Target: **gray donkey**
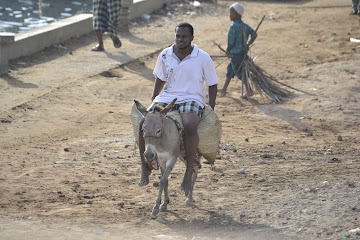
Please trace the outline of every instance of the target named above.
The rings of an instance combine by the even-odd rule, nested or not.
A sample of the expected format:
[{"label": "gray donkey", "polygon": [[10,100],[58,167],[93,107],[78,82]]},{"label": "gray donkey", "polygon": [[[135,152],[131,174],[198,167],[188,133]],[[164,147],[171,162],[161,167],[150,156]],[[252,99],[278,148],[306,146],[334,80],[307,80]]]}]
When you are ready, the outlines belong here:
[{"label": "gray donkey", "polygon": [[[168,177],[175,165],[178,157],[185,162],[180,152],[181,137],[179,128],[174,120],[166,116],[169,111],[171,110],[177,99],[174,99],[171,103],[164,108],[160,107],[153,109],[157,109],[161,111],[154,111],[148,112],[146,108],[142,104],[135,100],[136,107],[144,117],[144,121],[142,127],[143,135],[145,142],[145,149],[144,156],[147,162],[155,166],[159,166],[161,171],[161,177],[159,187],[159,191],[155,206],[153,208],[151,216],[154,217],[161,211],[166,211],[169,202],[168,183]],[[192,196],[192,190],[187,195],[185,206],[191,206],[193,201]],[[194,171],[192,178],[192,189],[193,189],[197,176],[197,171]],[[163,203],[161,205],[161,198],[163,190],[165,198]]]}]

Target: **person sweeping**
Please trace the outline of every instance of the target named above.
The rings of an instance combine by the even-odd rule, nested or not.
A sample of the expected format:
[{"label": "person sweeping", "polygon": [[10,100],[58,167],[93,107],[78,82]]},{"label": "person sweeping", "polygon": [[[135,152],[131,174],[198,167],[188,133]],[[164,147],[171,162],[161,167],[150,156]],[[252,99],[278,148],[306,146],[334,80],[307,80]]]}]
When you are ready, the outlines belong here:
[{"label": "person sweeping", "polygon": [[[231,21],[233,21],[229,29],[228,34],[228,41],[226,51],[226,55],[230,58],[230,62],[227,66],[226,76],[226,80],[223,88],[219,90],[221,97],[224,97],[226,94],[228,86],[232,78],[236,75],[242,81],[246,88],[246,95],[243,97],[251,97],[254,93],[250,86],[247,82],[247,78],[242,79],[241,72],[241,65],[246,54],[248,50],[248,46],[252,44],[255,40],[258,34],[248,25],[242,21],[242,17],[244,13],[244,7],[239,3],[235,3],[229,7],[229,16]],[[250,35],[251,37],[249,41]]]}]

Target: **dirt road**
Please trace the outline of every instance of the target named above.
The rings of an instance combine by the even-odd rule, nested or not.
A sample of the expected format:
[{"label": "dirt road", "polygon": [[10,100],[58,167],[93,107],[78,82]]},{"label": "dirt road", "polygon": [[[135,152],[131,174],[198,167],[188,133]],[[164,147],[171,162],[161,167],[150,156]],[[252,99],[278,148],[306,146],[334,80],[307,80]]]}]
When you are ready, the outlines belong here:
[{"label": "dirt road", "polygon": [[[106,53],[96,53],[88,51],[95,43],[95,35],[88,35],[51,48],[30,57],[13,61],[9,75],[0,76],[0,217],[0,239],[343,239],[345,232],[360,227],[360,45],[349,41],[351,37],[360,39],[360,17],[348,15],[352,1],[338,0],[315,0],[310,1],[244,1],[244,21],[255,28],[262,16],[268,14],[258,31],[259,36],[251,52],[257,63],[281,82],[303,91],[292,90],[293,96],[283,103],[275,104],[258,94],[248,100],[241,99],[241,83],[235,80],[230,84],[228,96],[217,99],[216,112],[223,124],[223,135],[214,171],[204,163],[194,189],[195,207],[189,208],[184,206],[185,197],[179,189],[185,168],[182,163],[177,164],[170,178],[171,203],[167,212],[161,213],[157,219],[150,219],[151,210],[155,202],[157,189],[153,184],[159,180],[159,172],[154,172],[150,177],[150,185],[143,187],[136,186],[140,176],[140,160],[134,141],[129,115],[134,98],[149,106],[154,82],[152,71],[159,50],[172,44],[175,25],[186,20],[195,27],[194,43],[213,56],[221,88],[223,84],[227,61],[213,44],[213,39],[225,47],[229,21],[227,8],[233,2],[201,3],[200,8],[183,3],[152,15],[151,20],[133,22],[129,34],[122,34],[123,46],[120,50],[113,49],[108,38],[105,42]],[[353,235],[350,239],[360,239]]]}]

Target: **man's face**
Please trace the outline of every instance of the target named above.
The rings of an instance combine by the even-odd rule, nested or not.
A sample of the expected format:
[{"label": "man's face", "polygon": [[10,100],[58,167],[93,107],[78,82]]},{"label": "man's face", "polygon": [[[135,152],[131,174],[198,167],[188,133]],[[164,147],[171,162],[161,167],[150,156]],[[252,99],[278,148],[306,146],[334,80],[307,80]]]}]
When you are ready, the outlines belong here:
[{"label": "man's face", "polygon": [[176,28],[175,36],[175,40],[176,46],[178,49],[184,49],[191,45],[192,39],[193,41],[193,36],[192,36],[189,28],[185,27],[180,27]]},{"label": "man's face", "polygon": [[229,17],[231,21],[233,21],[240,18],[239,17],[240,15],[232,8],[230,8],[229,11]]}]

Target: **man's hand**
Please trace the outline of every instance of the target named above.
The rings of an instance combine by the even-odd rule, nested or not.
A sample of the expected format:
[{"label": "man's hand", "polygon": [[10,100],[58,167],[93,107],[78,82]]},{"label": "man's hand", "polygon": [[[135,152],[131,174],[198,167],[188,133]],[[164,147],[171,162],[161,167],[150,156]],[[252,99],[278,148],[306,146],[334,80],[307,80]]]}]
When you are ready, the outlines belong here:
[{"label": "man's hand", "polygon": [[213,110],[215,109],[216,101],[217,89],[217,85],[211,85],[213,86],[209,86],[209,104]]},{"label": "man's hand", "polygon": [[226,56],[229,57],[230,56],[230,52],[228,51],[226,51]]}]

